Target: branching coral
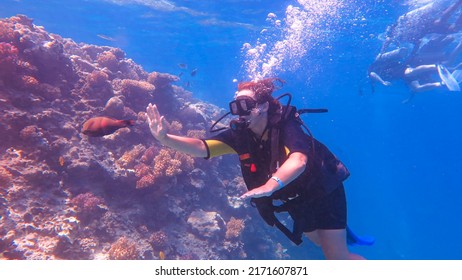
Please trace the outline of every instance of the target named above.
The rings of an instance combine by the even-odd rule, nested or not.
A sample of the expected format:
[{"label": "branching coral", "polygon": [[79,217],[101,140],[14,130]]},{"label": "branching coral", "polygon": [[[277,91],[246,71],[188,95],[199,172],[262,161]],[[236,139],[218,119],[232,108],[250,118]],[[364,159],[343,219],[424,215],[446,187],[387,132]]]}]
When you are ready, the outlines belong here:
[{"label": "branching coral", "polygon": [[148,75],[148,82],[155,85],[156,87],[161,88],[162,88],[170,84],[170,83],[178,81],[180,78],[176,76],[170,74],[155,72],[153,72]]},{"label": "branching coral", "polygon": [[86,96],[91,99],[98,100],[98,103],[103,102],[112,96],[113,92],[111,84],[109,81],[109,76],[106,72],[102,71],[94,70],[86,77],[87,82],[82,89]]},{"label": "branching coral", "polygon": [[5,20],[0,20],[0,41],[5,42],[12,42],[16,39],[16,35],[15,34],[14,29],[12,26],[12,24]]},{"label": "branching coral", "polygon": [[140,81],[129,79],[125,79],[121,81],[121,93],[126,96],[140,95],[144,95],[152,93],[155,89],[155,86],[145,81]]},{"label": "branching coral", "polygon": [[241,219],[237,219],[233,217],[231,217],[231,218],[226,225],[226,233],[225,235],[226,239],[231,239],[238,238],[241,234],[244,228],[245,228],[245,224],[244,220]]},{"label": "branching coral", "polygon": [[109,51],[106,51],[98,55],[97,62],[101,67],[105,67],[114,72],[117,71],[117,70],[119,66],[119,61],[115,54],[113,52]]},{"label": "branching coral", "polygon": [[149,239],[151,244],[154,249],[160,250],[165,249],[168,245],[168,238],[167,234],[163,231],[157,231],[153,233],[152,233]]},{"label": "branching coral", "polygon": [[12,181],[12,175],[8,170],[1,166],[0,167],[0,184],[1,188],[5,188],[9,187]]},{"label": "branching coral", "polygon": [[147,165],[143,163],[139,163],[141,164],[138,164],[134,167],[135,171],[135,175],[136,177],[141,178],[145,176],[150,174],[151,168]]},{"label": "branching coral", "polygon": [[183,172],[187,172],[191,171],[194,167],[194,159],[186,154],[169,149],[162,149],[159,153],[154,160],[154,174],[156,177],[160,177],[164,176],[171,177],[175,176]]},{"label": "branching coral", "polygon": [[[186,154],[169,149],[161,149],[154,158],[155,148],[149,148],[140,159],[142,163],[135,166],[135,174],[138,179],[136,183],[136,188],[145,188],[154,185],[159,178],[168,177],[173,177],[183,173],[184,172],[190,172],[194,167],[194,159]],[[155,166],[152,168],[152,163]]]},{"label": "branching coral", "polygon": [[40,84],[40,83],[35,77],[27,75],[23,75],[21,78],[21,89],[32,90],[37,88]]},{"label": "branching coral", "polygon": [[183,128],[183,126],[180,122],[176,121],[172,121],[169,126],[169,133],[175,134],[179,134]]},{"label": "branching coral", "polygon": [[204,139],[206,136],[206,131],[204,130],[188,130],[187,135],[189,137],[200,139]]},{"label": "branching coral", "polygon": [[0,43],[0,77],[1,77],[5,75],[10,75],[14,72],[17,67],[17,64],[19,60],[18,57],[18,49],[13,45],[9,43],[1,42]]},{"label": "branching coral", "polygon": [[134,242],[125,237],[120,237],[116,242],[112,244],[110,250],[108,251],[108,255],[109,259],[114,260],[135,260],[139,258],[139,252]]},{"label": "branching coral", "polygon": [[44,136],[42,129],[35,125],[29,125],[31,126],[27,126],[20,131],[19,135],[21,139],[28,143],[32,143],[40,145],[45,145],[45,147],[48,143],[48,142]]},{"label": "branching coral", "polygon": [[158,152],[158,148],[154,146],[150,146],[152,147],[147,148],[144,153],[142,157],[141,158],[141,162],[145,163],[146,164],[151,164],[155,157]]},{"label": "branching coral", "polygon": [[145,174],[147,175],[143,175],[136,183],[136,187],[137,189],[141,189],[149,187],[155,184],[156,180],[156,177],[152,174]]},{"label": "branching coral", "polygon": [[73,198],[70,202],[72,205],[76,206],[77,210],[82,213],[94,213],[99,207],[99,205],[104,203],[104,201],[102,198],[98,197],[93,194],[89,192],[81,194],[80,194]]},{"label": "branching coral", "polygon": [[146,149],[142,144],[140,144],[135,146],[130,150],[126,151],[118,160],[117,163],[121,166],[125,168],[131,168],[135,166],[136,161],[140,156]]},{"label": "branching coral", "polygon": [[87,77],[87,81],[90,87],[100,87],[105,86],[108,84],[108,80],[109,78],[108,74],[102,71],[99,71],[95,70]]}]

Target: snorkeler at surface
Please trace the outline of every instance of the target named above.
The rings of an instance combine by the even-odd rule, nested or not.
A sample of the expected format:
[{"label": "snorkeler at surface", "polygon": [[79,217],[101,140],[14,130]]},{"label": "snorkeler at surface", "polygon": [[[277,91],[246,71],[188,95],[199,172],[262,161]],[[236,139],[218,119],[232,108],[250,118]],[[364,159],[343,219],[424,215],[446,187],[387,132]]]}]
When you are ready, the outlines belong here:
[{"label": "snorkeler at surface", "polygon": [[[343,182],[349,175],[348,170],[324,145],[303,132],[298,115],[293,111],[294,107],[283,106],[271,95],[276,88],[275,81],[284,82],[275,78],[269,78],[264,80],[240,83],[235,99],[230,104],[231,114],[239,116],[239,119],[233,121],[230,128],[209,139],[199,139],[168,134],[168,124],[164,117],[160,115],[155,105],[150,104],[147,108],[148,123],[153,136],[162,144],[197,157],[209,158],[227,154],[238,154],[242,172],[248,191],[241,196],[242,199],[250,199],[252,204],[256,206],[263,219],[269,224],[278,228],[294,243],[300,244],[303,232],[312,241],[322,248],[324,254],[327,259],[363,259],[363,257],[350,252],[347,245],[347,207]],[[294,221],[294,231],[289,231],[275,216],[275,212],[288,212]],[[273,201],[279,201],[278,206],[273,205]]]}]

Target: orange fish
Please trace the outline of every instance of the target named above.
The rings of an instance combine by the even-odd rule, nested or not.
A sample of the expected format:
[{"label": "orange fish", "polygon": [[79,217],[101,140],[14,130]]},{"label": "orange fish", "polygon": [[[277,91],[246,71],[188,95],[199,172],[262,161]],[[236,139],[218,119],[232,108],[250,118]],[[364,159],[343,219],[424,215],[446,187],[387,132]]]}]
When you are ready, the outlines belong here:
[{"label": "orange fish", "polygon": [[113,133],[120,128],[131,126],[135,124],[135,120],[120,120],[114,119],[107,117],[96,117],[88,120],[83,124],[82,133],[89,136],[96,137],[100,137],[106,135],[112,134]]},{"label": "orange fish", "polygon": [[164,252],[162,251],[160,251],[159,254],[159,259],[161,260],[165,260],[165,256],[166,257]]},{"label": "orange fish", "polygon": [[65,157],[61,156],[59,158],[59,163],[61,167],[64,166],[65,162],[64,158]]}]

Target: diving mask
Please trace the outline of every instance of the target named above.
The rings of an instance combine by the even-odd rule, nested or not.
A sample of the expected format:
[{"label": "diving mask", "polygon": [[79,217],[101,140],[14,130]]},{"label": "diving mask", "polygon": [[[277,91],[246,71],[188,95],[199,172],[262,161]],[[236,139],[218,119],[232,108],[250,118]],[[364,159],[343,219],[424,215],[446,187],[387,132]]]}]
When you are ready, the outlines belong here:
[{"label": "diving mask", "polygon": [[239,96],[234,100],[229,103],[229,106],[231,114],[234,115],[245,116],[250,115],[251,110],[257,107],[257,103],[255,100],[248,96]]}]

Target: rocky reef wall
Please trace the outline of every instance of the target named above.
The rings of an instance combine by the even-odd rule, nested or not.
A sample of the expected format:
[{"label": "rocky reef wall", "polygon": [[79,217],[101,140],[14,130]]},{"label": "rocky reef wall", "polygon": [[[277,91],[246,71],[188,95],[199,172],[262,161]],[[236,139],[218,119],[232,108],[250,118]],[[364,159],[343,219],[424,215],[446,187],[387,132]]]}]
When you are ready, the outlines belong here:
[{"label": "rocky reef wall", "polygon": [[[48,32],[25,16],[20,15],[0,20],[0,257],[6,259],[272,259],[290,258],[286,249],[273,238],[280,233],[264,224],[256,212],[236,199],[245,189],[235,158],[220,158],[209,160],[192,158],[159,145],[150,134],[144,111],[149,102],[155,104],[171,125],[170,130],[177,134],[201,137],[207,136],[211,121],[223,113],[221,109],[194,98],[192,93],[174,84],[180,78],[166,73],[146,72],[119,49],[110,47],[81,44]],[[118,119],[136,119],[135,126],[120,129],[108,136],[93,138],[80,133],[84,121],[94,116],[107,116]]]}]

